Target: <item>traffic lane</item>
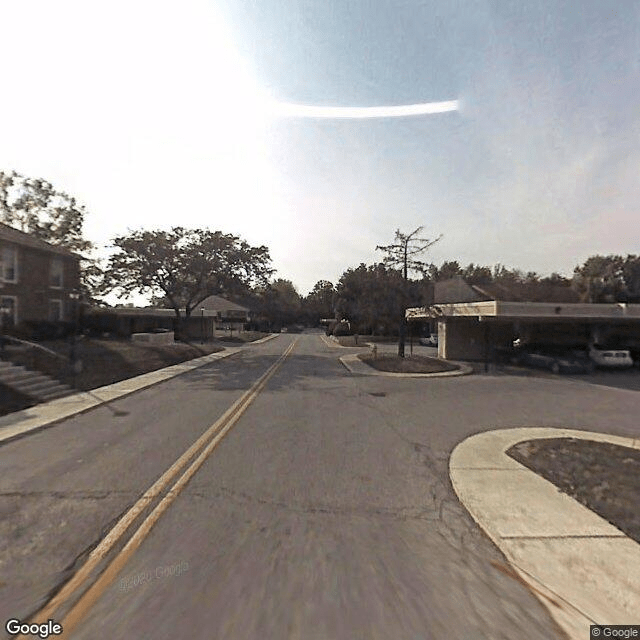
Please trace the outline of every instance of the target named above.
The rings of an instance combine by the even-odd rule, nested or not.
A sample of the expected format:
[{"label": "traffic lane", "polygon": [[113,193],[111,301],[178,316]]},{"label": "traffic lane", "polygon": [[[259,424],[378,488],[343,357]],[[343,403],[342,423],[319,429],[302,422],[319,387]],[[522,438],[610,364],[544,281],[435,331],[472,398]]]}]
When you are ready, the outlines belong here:
[{"label": "traffic lane", "polygon": [[[584,383],[634,391],[640,391],[640,369],[637,364],[632,367],[618,368],[597,368],[591,373],[568,374],[562,373],[553,375],[548,369],[511,365],[488,363],[489,375],[502,375],[535,377],[570,380]],[[475,362],[471,363],[476,373],[484,374],[485,363]]]},{"label": "traffic lane", "polygon": [[[431,466],[423,446],[399,434],[402,415],[390,415],[370,403],[371,394],[356,377],[335,370],[335,362],[327,359],[322,348],[305,339],[155,527],[126,567],[76,630],[74,638],[112,637],[195,638],[352,638],[409,640],[446,637],[500,639],[520,637],[549,640],[563,637],[542,605],[527,589],[507,575],[504,558],[475,525],[454,495],[446,475]],[[381,378],[376,391],[387,388]]]},{"label": "traffic lane", "polygon": [[0,590],[0,617],[24,616],[42,605],[50,591],[70,576],[73,569],[119,518],[139,497],[277,358],[292,339],[283,337],[269,342],[116,401],[113,406],[127,415],[116,416],[105,406],[4,445],[0,449],[0,562],[3,572]]},{"label": "traffic lane", "polygon": [[640,369],[636,367],[632,368],[619,370],[613,369],[597,369],[592,373],[581,376],[570,376],[572,380],[602,386],[635,391],[640,391]]},{"label": "traffic lane", "polygon": [[354,376],[355,382],[368,403],[384,416],[401,437],[425,447],[432,461],[443,474],[447,472],[449,456],[457,444],[471,435],[491,429],[540,426],[561,427],[608,433],[633,438],[640,438],[640,426],[636,418],[640,413],[640,394],[625,389],[597,386],[563,376],[546,376],[472,375],[457,378],[403,379],[369,376]]}]

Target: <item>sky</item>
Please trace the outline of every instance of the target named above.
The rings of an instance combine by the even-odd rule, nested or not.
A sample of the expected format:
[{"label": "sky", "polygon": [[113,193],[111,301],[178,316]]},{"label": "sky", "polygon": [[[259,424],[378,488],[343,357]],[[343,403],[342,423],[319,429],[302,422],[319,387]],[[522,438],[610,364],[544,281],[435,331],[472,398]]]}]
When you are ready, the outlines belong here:
[{"label": "sky", "polygon": [[[303,295],[320,279],[336,282],[345,269],[382,259],[376,245],[391,243],[396,229],[407,232],[423,225],[425,237],[443,236],[424,258],[429,261],[506,265],[544,274],[558,272],[568,275],[591,254],[640,253],[640,5],[634,1],[504,0],[200,0],[91,3],[78,0],[5,0],[0,7],[0,55],[4,63],[0,104],[0,169],[45,178],[87,206],[85,235],[106,252],[111,238],[136,228],[207,227],[238,235],[254,245],[268,245],[278,277],[291,279]],[[400,117],[355,110],[458,101],[456,110]]]}]

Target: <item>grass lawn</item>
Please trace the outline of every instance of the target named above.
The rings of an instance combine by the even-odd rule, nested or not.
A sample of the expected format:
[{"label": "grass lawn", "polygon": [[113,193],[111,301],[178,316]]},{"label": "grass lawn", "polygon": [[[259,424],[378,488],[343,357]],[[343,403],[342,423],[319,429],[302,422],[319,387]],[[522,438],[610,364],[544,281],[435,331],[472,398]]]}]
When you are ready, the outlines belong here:
[{"label": "grass lawn", "polygon": [[74,376],[69,364],[70,344],[66,340],[44,341],[41,345],[63,356],[59,358],[33,347],[18,349],[11,347],[7,348],[5,357],[15,364],[21,364],[32,370],[47,374],[78,389],[89,390],[221,350],[225,347],[217,342],[203,345],[178,343],[163,345],[146,345],[125,340],[85,338],[78,341],[77,348],[77,357],[82,360],[82,372]]},{"label": "grass lawn", "polygon": [[432,373],[456,370],[457,366],[442,361],[437,359],[424,356],[406,356],[404,359],[394,355],[380,355],[375,359],[372,354],[362,354],[357,356],[366,364],[378,370],[382,371],[398,373]]}]

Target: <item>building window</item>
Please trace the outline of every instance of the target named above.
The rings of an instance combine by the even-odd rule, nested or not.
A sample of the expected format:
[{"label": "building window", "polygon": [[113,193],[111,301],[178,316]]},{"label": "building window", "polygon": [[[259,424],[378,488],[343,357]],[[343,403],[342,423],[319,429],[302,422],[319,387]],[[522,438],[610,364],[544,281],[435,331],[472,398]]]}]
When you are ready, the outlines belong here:
[{"label": "building window", "polygon": [[57,299],[49,299],[49,320],[53,322],[58,322],[63,320],[63,308],[62,301]]},{"label": "building window", "polygon": [[14,326],[17,322],[17,299],[13,296],[4,296],[0,298],[0,313],[2,317],[0,319],[4,327],[9,327]]},{"label": "building window", "polygon": [[15,247],[3,246],[0,253],[0,257],[2,262],[1,267],[1,277],[6,282],[17,282],[17,251]]},{"label": "building window", "polygon": [[52,258],[51,262],[50,279],[50,286],[53,288],[62,288],[63,284],[63,262],[61,258]]}]

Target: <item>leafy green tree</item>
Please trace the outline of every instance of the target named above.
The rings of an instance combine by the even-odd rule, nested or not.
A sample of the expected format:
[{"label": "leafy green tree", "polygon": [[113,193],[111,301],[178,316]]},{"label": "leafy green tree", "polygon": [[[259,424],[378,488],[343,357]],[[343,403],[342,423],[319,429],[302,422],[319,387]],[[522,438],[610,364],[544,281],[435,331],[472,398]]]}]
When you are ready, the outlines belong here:
[{"label": "leafy green tree", "polygon": [[430,264],[427,269],[427,273],[432,281],[441,281],[450,279],[459,276],[463,276],[464,272],[457,261],[445,261],[439,268],[434,264]]},{"label": "leafy green tree", "polygon": [[84,299],[96,303],[103,274],[100,260],[92,256],[93,244],[83,236],[83,227],[87,210],[75,198],[62,191],[55,189],[52,184],[43,179],[26,177],[14,171],[10,172],[0,171],[0,222],[30,234],[51,244],[63,247],[82,254],[81,283],[81,291]]},{"label": "leafy green tree", "polygon": [[627,301],[634,303],[640,303],[640,256],[634,255],[627,255],[624,261],[623,268],[623,276],[625,284]]},{"label": "leafy green tree", "polygon": [[624,274],[625,259],[621,256],[615,255],[602,256],[596,255],[588,258],[585,262],[574,269],[573,285],[579,293],[583,301],[592,303],[613,302],[626,296],[626,286]]},{"label": "leafy green tree", "polygon": [[29,178],[21,175],[14,171],[10,172],[0,171],[0,221],[52,244],[64,247],[77,252],[88,251],[92,244],[82,236],[82,229],[87,209],[66,193],[55,189],[52,184],[42,178]]},{"label": "leafy green tree", "polygon": [[370,265],[360,264],[356,269],[348,269],[343,273],[337,285],[336,311],[340,319],[345,318],[351,322],[353,328],[360,333],[382,333],[387,334],[398,329],[399,319],[404,313],[404,309],[414,300],[400,271],[389,268],[383,264]]},{"label": "leafy green tree", "polygon": [[302,318],[302,300],[292,281],[284,279],[277,279],[256,290],[257,315],[272,328],[279,328],[299,322]]},{"label": "leafy green tree", "polygon": [[308,324],[317,325],[321,319],[334,318],[337,291],[331,282],[324,280],[320,280],[314,286],[307,296],[303,299],[303,308]]},{"label": "leafy green tree", "polygon": [[110,257],[104,275],[102,291],[114,291],[122,298],[136,292],[163,297],[174,310],[179,323],[183,316],[188,318],[196,307],[209,295],[238,295],[252,287],[266,282],[271,273],[269,252],[266,246],[253,247],[237,236],[216,231],[175,227],[169,231],[159,230],[137,230],[113,239],[114,251]]},{"label": "leafy green tree", "polygon": [[488,284],[492,282],[493,276],[490,267],[477,265],[471,263],[463,269],[461,274],[466,282],[469,284],[478,285]]}]

